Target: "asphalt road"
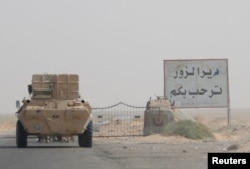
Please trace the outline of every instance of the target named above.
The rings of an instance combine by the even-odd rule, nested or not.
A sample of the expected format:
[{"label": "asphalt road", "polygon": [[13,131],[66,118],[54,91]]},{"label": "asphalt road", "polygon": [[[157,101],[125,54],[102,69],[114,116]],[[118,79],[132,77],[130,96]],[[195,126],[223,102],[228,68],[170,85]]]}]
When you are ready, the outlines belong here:
[{"label": "asphalt road", "polygon": [[82,148],[78,147],[77,141],[70,143],[49,143],[51,144],[43,143],[37,143],[35,138],[28,139],[28,148],[16,148],[15,140],[15,136],[13,132],[7,132],[3,133],[0,133],[0,168],[3,169],[57,169],[97,169],[101,168],[104,169],[121,168],[106,160],[102,156],[93,144],[93,148]]},{"label": "asphalt road", "polygon": [[207,152],[222,152],[225,148],[236,143],[230,142],[226,142],[210,141],[206,142],[202,141],[157,141],[149,142],[139,141],[133,138],[99,139],[95,138],[93,144],[92,148],[79,148],[77,141],[69,143],[37,143],[35,138],[29,139],[27,148],[16,148],[14,132],[0,132],[0,169],[82,169],[173,169],[193,168],[206,169],[207,167]]}]

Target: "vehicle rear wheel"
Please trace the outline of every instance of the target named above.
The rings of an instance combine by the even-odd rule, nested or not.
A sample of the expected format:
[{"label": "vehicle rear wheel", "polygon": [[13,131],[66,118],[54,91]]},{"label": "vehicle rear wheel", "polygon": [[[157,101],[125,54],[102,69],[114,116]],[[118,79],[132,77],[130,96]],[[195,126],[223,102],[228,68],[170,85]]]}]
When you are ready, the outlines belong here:
[{"label": "vehicle rear wheel", "polygon": [[93,127],[93,123],[91,120],[88,125],[86,130],[82,134],[78,135],[78,143],[80,147],[85,147],[89,148],[92,147],[92,139]]},{"label": "vehicle rear wheel", "polygon": [[19,121],[17,121],[16,128],[16,144],[18,148],[22,148],[27,147],[27,133],[24,128],[21,122]]}]

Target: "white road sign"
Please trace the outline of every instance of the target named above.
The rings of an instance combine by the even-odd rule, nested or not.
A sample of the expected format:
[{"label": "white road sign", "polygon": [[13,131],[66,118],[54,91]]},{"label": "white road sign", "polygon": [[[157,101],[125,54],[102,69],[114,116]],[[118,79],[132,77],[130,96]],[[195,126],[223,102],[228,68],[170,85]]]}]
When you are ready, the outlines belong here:
[{"label": "white road sign", "polygon": [[200,60],[164,60],[164,95],[173,102],[175,103],[175,107],[184,108],[203,108],[228,107],[229,102],[228,75],[228,59],[204,59]]}]

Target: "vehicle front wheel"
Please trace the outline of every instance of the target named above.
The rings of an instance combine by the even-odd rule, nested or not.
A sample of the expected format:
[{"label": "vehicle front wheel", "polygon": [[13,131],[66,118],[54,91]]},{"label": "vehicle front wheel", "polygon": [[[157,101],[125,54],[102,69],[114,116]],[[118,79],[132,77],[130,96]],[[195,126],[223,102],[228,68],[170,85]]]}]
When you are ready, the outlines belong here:
[{"label": "vehicle front wheel", "polygon": [[80,147],[84,147],[91,148],[92,146],[92,139],[93,127],[93,123],[94,122],[90,121],[86,129],[82,134],[78,135],[78,143]]},{"label": "vehicle front wheel", "polygon": [[27,133],[24,128],[21,122],[19,121],[17,121],[16,128],[16,144],[18,148],[22,148],[27,147]]}]

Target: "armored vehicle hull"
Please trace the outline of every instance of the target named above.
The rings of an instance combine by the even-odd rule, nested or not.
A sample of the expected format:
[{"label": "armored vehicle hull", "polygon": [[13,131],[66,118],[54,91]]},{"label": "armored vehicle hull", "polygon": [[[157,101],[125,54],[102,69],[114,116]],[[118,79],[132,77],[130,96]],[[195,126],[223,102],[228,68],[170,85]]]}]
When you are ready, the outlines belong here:
[{"label": "armored vehicle hull", "polygon": [[145,137],[146,136],[157,133],[162,133],[162,132],[165,127],[165,126],[174,121],[174,113],[171,107],[170,101],[163,97],[157,97],[157,99],[148,101],[146,111],[145,109],[144,116],[144,129],[143,133]]},{"label": "armored vehicle hull", "polygon": [[83,100],[79,99],[78,86],[78,75],[59,74],[59,75],[46,74],[44,75],[33,75],[32,80],[32,85],[29,86],[30,98],[24,98],[22,107],[18,110],[17,115],[16,139],[17,147],[26,147],[28,144],[27,139],[29,135],[36,135],[39,142],[55,142],[53,141],[68,142],[74,140],[74,135],[78,136],[78,142],[80,147],[92,147],[92,131],[91,110],[91,106]]}]

